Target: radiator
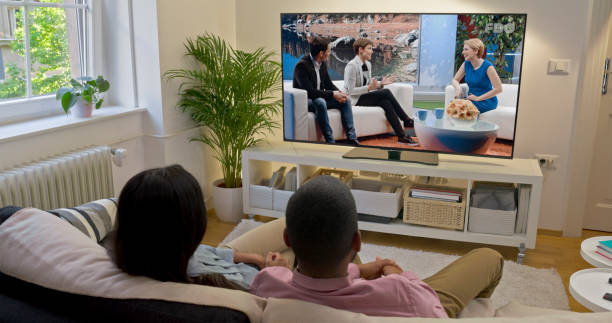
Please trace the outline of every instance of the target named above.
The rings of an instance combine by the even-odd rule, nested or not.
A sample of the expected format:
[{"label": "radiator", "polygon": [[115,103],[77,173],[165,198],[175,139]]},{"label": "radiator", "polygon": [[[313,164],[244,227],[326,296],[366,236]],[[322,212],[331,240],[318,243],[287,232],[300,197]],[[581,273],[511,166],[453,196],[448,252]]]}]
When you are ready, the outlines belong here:
[{"label": "radiator", "polygon": [[0,171],[0,207],[11,205],[26,207],[34,207],[46,210],[71,207],[102,198],[114,197],[110,147],[100,146],[67,153],[31,163]]}]

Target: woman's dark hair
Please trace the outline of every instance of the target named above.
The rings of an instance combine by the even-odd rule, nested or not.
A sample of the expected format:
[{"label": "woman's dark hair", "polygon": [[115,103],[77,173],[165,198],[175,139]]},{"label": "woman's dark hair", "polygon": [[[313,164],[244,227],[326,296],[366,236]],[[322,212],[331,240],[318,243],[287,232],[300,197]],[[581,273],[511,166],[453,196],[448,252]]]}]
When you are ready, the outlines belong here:
[{"label": "woman's dark hair", "polygon": [[117,229],[115,237],[114,250],[115,260],[119,268],[132,275],[141,275],[162,281],[187,282],[199,282],[220,287],[234,288],[238,285],[229,282],[223,276],[212,279],[201,277],[193,279],[186,274],[189,260],[204,236],[207,222],[205,205],[202,190],[196,179],[179,164],[165,167],[146,170],[134,176],[126,183],[119,196],[117,215]]}]

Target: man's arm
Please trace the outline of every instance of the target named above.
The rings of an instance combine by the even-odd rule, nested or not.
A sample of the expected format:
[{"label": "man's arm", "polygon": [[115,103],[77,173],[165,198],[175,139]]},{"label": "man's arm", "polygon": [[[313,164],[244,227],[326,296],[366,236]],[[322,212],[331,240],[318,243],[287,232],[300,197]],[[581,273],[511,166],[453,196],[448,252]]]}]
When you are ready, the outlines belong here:
[{"label": "man's arm", "polygon": [[327,65],[326,63],[322,63],[320,69],[320,74],[322,85],[323,83],[326,90],[339,91],[339,90],[331,80],[327,70]]},{"label": "man's arm", "polygon": [[[297,87],[306,91],[309,99],[314,99],[320,97],[330,101],[333,97],[333,91],[323,91],[316,88],[316,80],[314,85],[309,76],[309,68],[306,64],[302,63],[297,64],[294,72],[295,74],[294,76],[299,86]],[[323,82],[322,74],[321,76],[321,82]]]}]

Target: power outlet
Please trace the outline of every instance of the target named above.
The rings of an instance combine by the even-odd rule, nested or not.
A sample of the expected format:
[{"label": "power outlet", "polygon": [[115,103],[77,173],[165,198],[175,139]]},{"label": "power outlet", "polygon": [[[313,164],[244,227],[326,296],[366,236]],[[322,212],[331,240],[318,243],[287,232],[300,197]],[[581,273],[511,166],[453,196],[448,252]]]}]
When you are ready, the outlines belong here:
[{"label": "power outlet", "polygon": [[537,159],[539,163],[541,168],[556,169],[555,164],[559,157],[558,155],[548,154],[535,154],[535,158]]}]

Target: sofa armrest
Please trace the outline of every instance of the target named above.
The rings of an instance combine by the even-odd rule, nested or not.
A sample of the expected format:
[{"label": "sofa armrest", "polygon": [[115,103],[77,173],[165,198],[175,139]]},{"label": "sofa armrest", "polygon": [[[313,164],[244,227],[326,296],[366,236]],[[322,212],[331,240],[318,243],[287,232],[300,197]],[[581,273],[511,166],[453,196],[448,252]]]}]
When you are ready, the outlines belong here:
[{"label": "sofa armrest", "polygon": [[284,133],[285,139],[292,140],[308,140],[309,136],[308,131],[308,118],[307,93],[305,90],[292,88],[285,88],[283,92],[284,108]]},{"label": "sofa armrest", "polygon": [[389,89],[397,100],[398,102],[409,117],[412,118],[413,113],[414,111],[413,106],[414,90],[412,85],[405,83],[391,83],[393,84],[386,85],[385,88]]},{"label": "sofa armrest", "polygon": [[[446,108],[449,104],[455,97],[455,90],[453,86],[452,85],[448,85],[445,89],[445,102],[444,106],[445,110]],[[469,92],[468,91],[468,85],[465,83],[461,83],[460,85],[465,93]]]}]

